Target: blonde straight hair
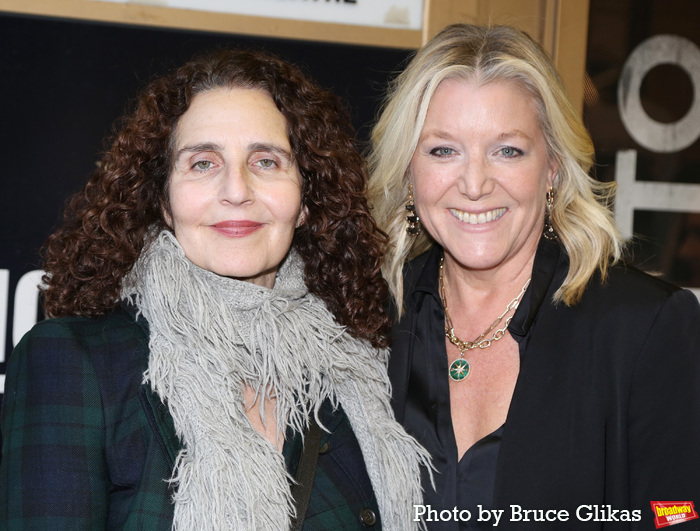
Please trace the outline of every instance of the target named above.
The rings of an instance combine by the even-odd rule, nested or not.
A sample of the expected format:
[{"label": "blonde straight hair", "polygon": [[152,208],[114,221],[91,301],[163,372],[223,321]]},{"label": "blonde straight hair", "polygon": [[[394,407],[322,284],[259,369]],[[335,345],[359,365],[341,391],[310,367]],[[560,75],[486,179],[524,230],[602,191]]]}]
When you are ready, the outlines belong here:
[{"label": "blonde straight hair", "polygon": [[508,26],[485,27],[456,23],[447,27],[419,50],[406,69],[391,82],[381,115],[372,133],[372,148],[368,156],[370,175],[368,192],[373,214],[380,228],[389,235],[390,243],[383,265],[383,273],[390,287],[399,315],[403,312],[403,267],[406,261],[427,250],[433,242],[424,230],[417,236],[407,234],[405,222],[410,163],[419,139],[431,98],[439,84],[446,79],[462,79],[483,85],[503,81],[514,83],[532,95],[537,107],[539,122],[545,138],[549,155],[558,165],[558,175],[554,183],[555,199],[551,214],[552,223],[570,259],[570,268],[564,282],[555,294],[554,301],[572,305],[579,301],[591,276],[598,270],[605,280],[608,266],[620,259],[624,244],[609,208],[615,194],[615,183],[602,183],[589,176],[594,156],[593,143],[579,115],[569,101],[557,71],[545,51],[525,33]]}]

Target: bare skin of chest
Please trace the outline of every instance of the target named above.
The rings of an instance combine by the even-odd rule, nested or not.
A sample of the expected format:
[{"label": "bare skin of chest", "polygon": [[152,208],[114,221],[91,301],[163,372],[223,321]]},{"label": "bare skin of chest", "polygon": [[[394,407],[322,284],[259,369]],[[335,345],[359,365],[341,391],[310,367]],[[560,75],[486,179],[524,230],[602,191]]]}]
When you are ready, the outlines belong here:
[{"label": "bare skin of chest", "polygon": [[[244,386],[243,395],[245,403],[245,412],[255,430],[281,452],[284,442],[283,434],[278,432],[275,414],[275,408],[276,400],[257,396],[254,390],[249,386]],[[263,410],[265,419],[263,420],[261,413],[260,404],[260,400],[264,400]]]},{"label": "bare skin of chest", "polygon": [[[472,369],[468,378],[459,382],[450,380],[449,386],[452,424],[460,460],[470,447],[485,436],[499,428],[505,421],[512,397],[520,366],[518,344],[507,334],[498,343],[494,343],[487,349],[476,349],[466,352],[464,357],[469,361]],[[459,357],[459,350],[446,340],[448,364]]]}]

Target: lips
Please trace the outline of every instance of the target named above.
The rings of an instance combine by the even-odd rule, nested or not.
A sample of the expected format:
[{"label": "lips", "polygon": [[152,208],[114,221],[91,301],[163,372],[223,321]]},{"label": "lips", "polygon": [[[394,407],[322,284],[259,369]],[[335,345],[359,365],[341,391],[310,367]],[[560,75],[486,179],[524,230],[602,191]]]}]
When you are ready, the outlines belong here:
[{"label": "lips", "polygon": [[478,214],[466,212],[455,209],[449,209],[450,213],[462,222],[474,225],[478,225],[488,223],[498,219],[506,212],[507,208],[499,208],[488,211],[479,213]]},{"label": "lips", "polygon": [[218,232],[231,237],[240,237],[248,235],[263,227],[263,223],[247,220],[226,220],[212,225],[211,227]]}]

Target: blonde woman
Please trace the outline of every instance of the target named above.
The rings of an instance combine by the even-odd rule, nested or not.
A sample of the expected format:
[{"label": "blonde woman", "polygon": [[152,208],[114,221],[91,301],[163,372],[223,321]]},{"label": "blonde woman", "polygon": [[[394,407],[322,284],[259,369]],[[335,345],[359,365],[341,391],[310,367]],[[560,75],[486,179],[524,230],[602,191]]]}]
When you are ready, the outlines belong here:
[{"label": "blonde woman", "polygon": [[436,490],[425,479],[425,506],[417,509],[432,529],[518,528],[651,529],[651,500],[700,500],[700,427],[700,344],[698,300],[691,294],[623,264],[624,246],[608,208],[615,188],[589,178],[594,152],[590,136],[567,98],[555,68],[540,47],[525,34],[513,28],[452,25],[429,42],[393,82],[375,131],[370,159],[370,202],[379,225],[389,235],[391,246],[382,269],[393,293],[396,312],[390,366],[396,417],[434,456]]}]

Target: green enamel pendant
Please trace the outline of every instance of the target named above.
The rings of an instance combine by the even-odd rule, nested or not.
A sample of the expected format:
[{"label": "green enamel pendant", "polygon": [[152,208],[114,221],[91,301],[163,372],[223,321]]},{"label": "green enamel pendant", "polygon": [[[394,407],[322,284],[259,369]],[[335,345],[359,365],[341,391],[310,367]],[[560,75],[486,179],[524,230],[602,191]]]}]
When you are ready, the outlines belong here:
[{"label": "green enamel pendant", "polygon": [[464,358],[458,358],[454,361],[453,361],[449,368],[449,375],[452,380],[457,381],[461,381],[467,378],[470,373],[470,365]]}]

